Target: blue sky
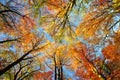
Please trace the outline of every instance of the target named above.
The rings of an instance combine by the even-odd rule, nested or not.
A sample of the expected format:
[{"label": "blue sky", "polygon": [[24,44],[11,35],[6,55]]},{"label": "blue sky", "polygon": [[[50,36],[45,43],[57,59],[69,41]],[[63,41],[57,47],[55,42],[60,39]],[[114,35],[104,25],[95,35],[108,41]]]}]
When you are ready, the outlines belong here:
[{"label": "blue sky", "polygon": [[4,4],[6,3],[6,0],[0,0],[1,3]]},{"label": "blue sky", "polygon": [[40,33],[40,34],[44,33],[45,37],[52,42],[54,42],[54,41],[50,35],[40,27],[38,29]]}]

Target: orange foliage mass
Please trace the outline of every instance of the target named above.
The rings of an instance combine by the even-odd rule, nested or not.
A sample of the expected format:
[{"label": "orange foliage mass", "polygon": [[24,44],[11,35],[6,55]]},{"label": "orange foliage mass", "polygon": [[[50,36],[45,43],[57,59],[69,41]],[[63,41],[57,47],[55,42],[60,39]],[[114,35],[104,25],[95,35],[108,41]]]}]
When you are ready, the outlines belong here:
[{"label": "orange foliage mass", "polygon": [[114,45],[109,45],[103,49],[102,52],[104,56],[108,59],[112,60],[116,59],[117,54],[116,56],[117,52],[118,54],[118,46]]},{"label": "orange foliage mass", "polygon": [[49,72],[37,72],[34,76],[34,80],[47,80],[45,79],[49,80],[52,80],[52,76],[53,72],[51,71],[47,71]]},{"label": "orange foliage mass", "polygon": [[97,4],[101,6],[101,5],[105,5],[108,4],[108,0],[94,0],[94,4]]},{"label": "orange foliage mass", "polygon": [[71,58],[74,59],[73,62],[74,64],[71,65],[73,69],[77,70],[76,71],[76,75],[80,77],[80,78],[83,77],[84,79],[82,80],[87,79],[89,79],[102,80],[101,76],[97,73],[96,69],[93,65],[88,59],[86,56],[87,54],[87,49],[85,45],[80,42],[76,43],[75,46],[71,47],[70,46],[69,54],[71,54]]}]

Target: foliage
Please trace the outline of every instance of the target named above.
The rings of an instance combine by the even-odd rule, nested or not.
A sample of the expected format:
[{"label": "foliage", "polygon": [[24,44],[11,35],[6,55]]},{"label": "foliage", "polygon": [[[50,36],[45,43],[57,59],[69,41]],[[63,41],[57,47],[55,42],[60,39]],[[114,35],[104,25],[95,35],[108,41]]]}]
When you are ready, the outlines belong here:
[{"label": "foliage", "polygon": [[119,80],[120,78],[120,29],[120,0],[0,0],[0,79],[11,80],[69,80]]}]

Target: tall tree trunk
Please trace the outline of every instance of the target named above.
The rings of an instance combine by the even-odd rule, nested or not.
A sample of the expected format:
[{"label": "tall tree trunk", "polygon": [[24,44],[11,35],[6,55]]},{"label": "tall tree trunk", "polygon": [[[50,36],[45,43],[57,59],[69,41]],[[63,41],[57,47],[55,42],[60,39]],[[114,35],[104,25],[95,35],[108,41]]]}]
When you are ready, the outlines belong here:
[{"label": "tall tree trunk", "polygon": [[56,61],[55,52],[54,54],[54,62],[55,68],[54,66],[55,73],[54,80],[57,80],[57,68]]},{"label": "tall tree trunk", "polygon": [[61,80],[63,80],[63,68],[61,64]]},{"label": "tall tree trunk", "polygon": [[58,69],[58,80],[62,80],[59,78],[61,77],[60,74],[61,72],[59,67]]}]

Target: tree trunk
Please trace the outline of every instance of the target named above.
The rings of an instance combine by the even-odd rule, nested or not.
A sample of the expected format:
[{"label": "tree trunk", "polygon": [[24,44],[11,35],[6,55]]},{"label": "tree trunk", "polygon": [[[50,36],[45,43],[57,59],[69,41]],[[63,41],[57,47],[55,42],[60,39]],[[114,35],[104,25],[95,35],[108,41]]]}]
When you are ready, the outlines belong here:
[{"label": "tree trunk", "polygon": [[60,68],[58,68],[58,80],[62,80],[60,79],[61,77],[60,72],[61,74]]},{"label": "tree trunk", "polygon": [[63,80],[63,68],[61,64],[61,80]]},{"label": "tree trunk", "polygon": [[56,61],[55,52],[54,55],[54,60],[55,68],[54,66],[55,71],[55,75],[54,80],[57,80],[57,70]]}]

